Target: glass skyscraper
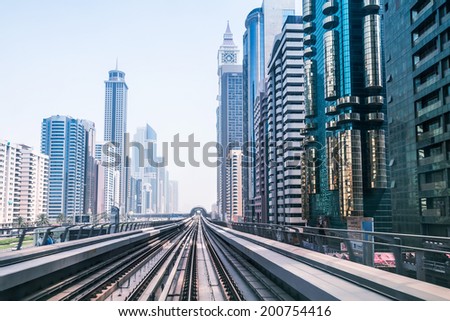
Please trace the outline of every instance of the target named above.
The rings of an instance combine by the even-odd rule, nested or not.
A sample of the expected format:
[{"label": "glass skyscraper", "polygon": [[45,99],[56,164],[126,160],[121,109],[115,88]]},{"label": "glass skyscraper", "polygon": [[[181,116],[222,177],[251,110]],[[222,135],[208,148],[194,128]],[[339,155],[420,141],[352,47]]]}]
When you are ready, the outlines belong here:
[{"label": "glass skyscraper", "polygon": [[55,219],[62,214],[73,222],[83,220],[83,215],[87,207],[92,207],[93,211],[97,205],[90,205],[89,200],[85,200],[85,191],[90,188],[93,184],[91,175],[87,175],[90,163],[87,156],[92,152],[87,150],[95,144],[89,141],[95,134],[94,124],[88,121],[75,119],[67,116],[61,116],[57,115],[44,119],[42,123],[41,148],[42,153],[49,156],[49,191],[48,195],[49,211],[49,217]]},{"label": "glass skyscraper", "polygon": [[450,236],[450,16],[450,2],[443,0],[434,0],[414,1],[410,0],[399,3],[392,1],[385,1],[384,8],[387,91],[388,114],[390,135],[390,163],[392,171],[392,180],[391,184],[393,228],[395,232],[444,236]]},{"label": "glass skyscraper", "polygon": [[306,84],[306,126],[304,142],[305,149],[302,178],[304,187],[302,204],[304,216],[310,220],[311,224],[324,220],[332,226],[344,227],[348,217],[373,217],[376,231],[389,231],[391,227],[390,197],[388,186],[388,158],[386,152],[387,125],[382,47],[381,9],[379,1],[365,1],[333,0],[325,1],[303,0],[303,7]]},{"label": "glass skyscraper", "polygon": [[[243,109],[244,121],[243,125],[244,133],[244,141],[253,145],[255,141],[255,137],[254,118],[255,118],[254,105],[260,91],[260,86],[264,84],[265,72],[265,68],[264,26],[263,8],[256,8],[249,13],[246,19],[245,24],[246,30],[243,39]],[[254,198],[258,197],[257,205],[259,210],[261,207],[260,202],[261,194],[256,192],[256,167],[252,165],[257,161],[245,154],[243,159],[250,164],[244,169],[243,182],[244,208],[244,214],[247,221],[253,221],[252,215],[255,215],[250,200],[254,203]]]},{"label": "glass skyscraper", "polygon": [[[109,78],[105,83],[105,121],[104,138],[105,142],[114,144],[116,148],[115,150],[120,160],[115,168],[110,168],[106,170],[110,172],[117,170],[119,173],[115,175],[119,181],[114,183],[118,190],[118,194],[112,191],[110,182],[105,182],[105,201],[107,205],[106,210],[109,214],[111,205],[115,205],[122,208],[122,212],[125,211],[126,183],[124,168],[125,163],[124,156],[124,135],[127,131],[127,95],[128,87],[125,81],[125,72],[118,70],[116,65],[116,69],[109,71]],[[120,195],[117,200],[116,194]],[[111,175],[107,175],[109,178]]]},{"label": "glass skyscraper", "polygon": [[[268,65],[276,36],[281,33],[284,24],[288,16],[295,14],[295,0],[264,0],[261,8],[256,8],[249,13],[246,19],[245,25],[246,29],[243,40],[244,56],[243,54],[244,118],[244,140],[247,146],[245,150],[257,152],[255,149],[259,143],[255,142],[256,137],[254,125],[255,123],[255,103],[260,94],[265,88],[264,82],[268,75]],[[243,179],[244,213],[247,221],[255,221],[254,215],[261,217],[261,197],[262,191],[257,189],[257,171],[262,172],[262,169],[256,169],[256,160],[251,153],[244,151],[243,160],[248,166],[244,167]]]},{"label": "glass skyscraper", "polygon": [[139,127],[134,136],[134,142],[141,144],[143,149],[133,148],[132,167],[132,178],[133,176],[135,186],[131,188],[136,192],[131,194],[132,199],[131,202],[134,206],[131,210],[136,213],[141,213],[145,214],[152,213],[156,213],[157,209],[158,193],[158,182],[157,180],[158,168],[153,165],[149,162],[157,163],[157,134],[153,128],[147,124],[143,127]]}]

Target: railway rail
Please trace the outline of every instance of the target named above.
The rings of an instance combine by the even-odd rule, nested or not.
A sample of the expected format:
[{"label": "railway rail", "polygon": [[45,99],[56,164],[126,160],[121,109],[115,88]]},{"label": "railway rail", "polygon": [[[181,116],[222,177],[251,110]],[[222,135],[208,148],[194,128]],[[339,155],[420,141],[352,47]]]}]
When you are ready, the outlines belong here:
[{"label": "railway rail", "polygon": [[[293,246],[215,225],[198,215],[192,218],[166,226],[119,234],[112,237],[101,236],[67,246],[60,246],[45,254],[40,251],[20,254],[17,258],[9,257],[0,271],[0,299],[86,301],[199,301],[288,300],[419,300],[450,299],[447,289],[408,279],[411,289],[398,287],[399,280],[393,280],[390,273],[388,278],[380,271],[340,260]],[[34,290],[27,293],[14,292],[29,288]]]}]

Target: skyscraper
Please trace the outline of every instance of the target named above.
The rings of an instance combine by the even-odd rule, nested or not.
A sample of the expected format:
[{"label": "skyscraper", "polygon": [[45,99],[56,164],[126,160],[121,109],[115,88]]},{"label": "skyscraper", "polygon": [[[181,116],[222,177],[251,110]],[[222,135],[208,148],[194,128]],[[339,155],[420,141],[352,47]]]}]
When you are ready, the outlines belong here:
[{"label": "skyscraper", "polygon": [[242,152],[241,148],[237,147],[229,150],[227,157],[226,180],[227,180],[226,185],[227,190],[226,193],[226,204],[227,208],[226,212],[228,216],[226,221],[235,222],[242,222],[243,218],[242,175],[243,172],[242,167]]},{"label": "skyscraper", "polygon": [[136,192],[131,194],[131,196],[137,200],[133,203],[137,206],[132,210],[136,213],[156,213],[157,209],[158,193],[158,184],[157,182],[158,170],[154,163],[157,161],[157,134],[153,128],[147,124],[143,127],[139,127],[136,132],[133,143],[137,143],[137,147],[133,147],[132,166],[132,176],[136,185],[133,188]]},{"label": "skyscraper", "polygon": [[29,146],[12,144],[10,141],[0,141],[0,228],[10,228],[19,222],[19,217],[21,217],[23,222],[28,224],[36,221],[39,215],[48,213],[48,156],[33,151]]},{"label": "skyscraper", "polygon": [[305,152],[303,183],[304,189],[302,204],[304,216],[310,219],[312,224],[323,219],[330,222],[331,226],[343,227],[349,217],[374,217],[375,230],[388,232],[391,228],[391,217],[386,148],[387,127],[386,108],[384,101],[384,79],[381,35],[381,13],[378,1],[322,1],[304,0],[303,5],[304,30],[306,85],[306,132],[304,140]]},{"label": "skyscraper", "polygon": [[253,200],[254,208],[253,218],[249,219],[248,214],[246,217],[246,221],[253,221],[263,223],[268,223],[268,184],[269,156],[268,143],[269,139],[268,124],[268,105],[267,88],[264,88],[259,94],[255,101],[254,114],[255,149],[255,158],[254,162],[255,166],[255,196]]},{"label": "skyscraper", "polygon": [[[246,19],[245,24],[246,29],[243,39],[243,117],[244,142],[250,145],[250,149],[254,146],[255,138],[254,120],[255,116],[254,106],[260,90],[263,85],[266,74],[264,30],[264,21],[263,8],[256,8],[249,13]],[[260,191],[256,191],[256,185],[255,174],[256,167],[253,166],[256,160],[250,155],[244,154],[243,159],[250,165],[243,169],[243,197],[244,215],[247,221],[253,221],[252,215],[254,211],[253,206],[255,196],[260,199],[261,195]],[[260,208],[259,201],[257,207]]]},{"label": "skyscraper", "polygon": [[85,208],[90,208],[94,209],[94,205],[85,199],[85,191],[93,186],[91,179],[95,178],[90,174],[86,175],[90,170],[90,163],[88,159],[93,156],[93,149],[94,143],[89,141],[95,137],[95,131],[94,124],[88,121],[75,119],[71,117],[58,115],[44,119],[42,123],[41,152],[49,156],[49,218],[56,218],[62,214],[67,218],[72,219],[72,222],[86,220],[85,213]]},{"label": "skyscraper", "polygon": [[433,0],[415,1],[404,1],[399,5],[393,1],[385,1],[384,5],[386,74],[387,78],[387,96],[390,139],[390,162],[392,174],[391,190],[392,196],[392,215],[394,231],[402,233],[450,236],[450,112],[450,2],[443,0]]},{"label": "skyscraper", "polygon": [[261,165],[268,166],[268,222],[279,224],[297,224],[302,223],[301,178],[301,169],[300,162],[303,151],[303,137],[300,133],[305,127],[304,65],[303,58],[303,28],[301,16],[288,16],[281,32],[275,39],[269,66],[267,114],[268,138],[268,162]]},{"label": "skyscraper", "polygon": [[[157,185],[158,183],[157,189],[155,193],[157,194],[157,204],[156,212],[159,213],[167,213],[167,209],[168,187],[168,172],[166,168],[164,167],[158,167],[157,170]],[[147,190],[150,194],[154,192],[152,190],[148,188]],[[158,162],[162,162],[162,157],[158,157]]]},{"label": "skyscraper", "polygon": [[[243,60],[244,112],[244,141],[247,145],[246,150],[250,150],[255,151],[256,139],[254,130],[255,114],[255,103],[260,91],[265,89],[265,80],[268,76],[268,65],[276,36],[280,33],[285,22],[288,16],[295,14],[295,0],[264,0],[261,8],[257,8],[251,11],[247,17],[245,24],[246,30],[243,40],[244,54]],[[244,200],[244,210],[247,221],[253,221],[255,212],[254,206],[260,208],[259,201],[263,192],[256,189],[256,173],[255,160],[253,155],[244,150],[243,161],[249,165],[244,170],[243,180]],[[255,198],[259,199],[255,205]]]},{"label": "skyscraper", "polygon": [[296,14],[295,0],[263,0],[262,7],[263,14],[264,18],[263,29],[264,27],[264,59],[263,59],[265,66],[265,77],[268,73],[268,63],[272,53],[272,49],[277,35],[280,34],[288,16],[292,16]]},{"label": "skyscraper", "polygon": [[15,205],[14,200],[18,198],[18,193],[17,188],[20,183],[18,175],[20,172],[20,147],[12,144],[7,141],[0,141],[0,148],[0,171],[0,226],[4,228],[12,228],[14,221],[14,207]]},{"label": "skyscraper", "polygon": [[178,208],[179,204],[178,191],[178,181],[170,180],[169,183],[169,193],[170,205],[168,211],[170,213],[177,213],[179,209]]},{"label": "skyscraper", "polygon": [[15,218],[22,217],[26,223],[34,222],[37,220],[39,215],[48,213],[48,194],[49,172],[49,161],[48,156],[34,151],[31,147],[24,145],[19,145],[21,156],[19,168],[20,168],[19,176],[20,184],[18,189],[19,193],[19,198],[15,200],[16,202]]},{"label": "skyscraper", "polygon": [[243,141],[243,108],[242,65],[238,65],[238,55],[239,51],[233,40],[233,35],[228,24],[223,39],[223,43],[218,52],[218,57],[219,94],[218,97],[219,104],[217,112],[217,130],[220,156],[219,158],[220,164],[218,168],[218,208],[221,219],[225,219],[227,197],[226,174],[226,162],[228,151],[232,148],[242,147]]},{"label": "skyscraper", "polygon": [[98,175],[98,165],[96,161],[96,134],[95,125],[93,122],[82,120],[84,126],[86,131],[86,157],[85,155],[86,163],[85,178],[84,201],[84,208],[83,213],[89,215],[97,215],[97,201],[98,197],[97,193]]},{"label": "skyscraper", "polygon": [[107,167],[102,163],[105,158],[102,150],[105,142],[99,142],[95,144],[95,165],[97,173],[97,193],[96,191],[97,199],[97,209],[96,211],[97,215],[97,219],[101,219],[105,218],[106,210],[105,188],[106,177],[107,171],[106,172]]},{"label": "skyscraper", "polygon": [[[127,95],[128,87],[125,82],[125,73],[117,69],[116,65],[116,69],[109,71],[109,78],[105,83],[105,125],[104,138],[105,142],[114,144],[116,148],[114,152],[118,155],[117,164],[107,169],[111,172],[119,171],[114,176],[119,180],[114,184],[118,190],[118,200],[115,193],[111,191],[111,184],[105,183],[105,201],[113,197],[112,203],[119,206],[123,213],[125,210],[126,184],[124,168],[125,163],[124,154],[124,136],[127,131]],[[105,209],[110,212],[110,206]],[[107,179],[111,175],[106,175]]]}]

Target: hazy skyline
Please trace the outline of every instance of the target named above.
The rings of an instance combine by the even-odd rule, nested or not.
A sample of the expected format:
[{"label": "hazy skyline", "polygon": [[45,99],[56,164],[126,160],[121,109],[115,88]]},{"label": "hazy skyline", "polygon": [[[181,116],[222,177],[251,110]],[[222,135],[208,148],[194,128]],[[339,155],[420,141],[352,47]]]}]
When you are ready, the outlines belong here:
[{"label": "hazy skyline", "polygon": [[[242,61],[242,38],[245,28],[245,18],[251,10],[261,5],[262,0],[192,1],[175,0],[171,1],[11,1],[0,3],[0,37],[2,69],[3,75],[0,79],[0,102],[2,113],[0,120],[0,138],[32,146],[36,150],[40,150],[40,131],[42,119],[54,115],[67,115],[96,122],[97,141],[103,140],[104,118],[104,82],[108,76],[108,71],[115,68],[117,57],[120,70],[126,72],[126,81],[129,87],[128,106],[128,130],[133,137],[137,127],[143,126],[147,123],[157,131],[159,143],[173,141],[173,136],[179,133],[180,139],[185,141],[193,133],[196,140],[203,144],[216,140],[217,54],[228,19],[234,36],[234,40],[241,50],[238,61]],[[170,179],[179,181],[180,210],[188,210],[197,204],[209,209],[216,200],[216,169],[204,166],[199,168],[174,166],[172,161],[169,167]],[[200,148],[196,159],[201,160]]]}]

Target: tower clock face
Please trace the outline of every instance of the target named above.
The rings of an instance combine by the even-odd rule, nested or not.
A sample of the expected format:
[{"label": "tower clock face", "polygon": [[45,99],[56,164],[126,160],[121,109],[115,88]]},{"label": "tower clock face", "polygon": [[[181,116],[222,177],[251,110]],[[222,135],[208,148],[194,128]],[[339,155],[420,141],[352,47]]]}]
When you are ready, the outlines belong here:
[{"label": "tower clock face", "polygon": [[234,53],[223,53],[222,56],[222,62],[225,63],[234,63],[236,62],[236,58]]}]

